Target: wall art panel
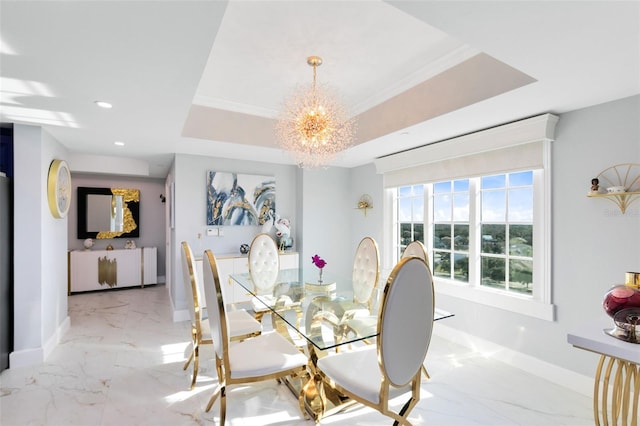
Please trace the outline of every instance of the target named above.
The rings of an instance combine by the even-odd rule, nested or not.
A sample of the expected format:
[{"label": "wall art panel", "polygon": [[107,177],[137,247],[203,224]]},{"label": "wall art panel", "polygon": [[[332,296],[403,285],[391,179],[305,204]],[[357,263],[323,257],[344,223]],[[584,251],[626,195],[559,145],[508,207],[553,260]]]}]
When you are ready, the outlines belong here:
[{"label": "wall art panel", "polygon": [[259,226],[274,219],[276,211],[276,184],[274,176],[269,176],[211,171],[207,173],[207,226]]}]

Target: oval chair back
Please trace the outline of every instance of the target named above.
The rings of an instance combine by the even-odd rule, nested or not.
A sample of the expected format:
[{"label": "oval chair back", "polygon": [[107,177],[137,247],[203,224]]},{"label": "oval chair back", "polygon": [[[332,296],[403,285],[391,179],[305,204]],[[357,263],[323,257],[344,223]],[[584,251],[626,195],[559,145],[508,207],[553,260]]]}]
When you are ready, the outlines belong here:
[{"label": "oval chair back", "polygon": [[360,242],[356,250],[353,264],[352,281],[354,296],[354,301],[357,303],[367,304],[369,309],[371,309],[372,296],[379,280],[379,252],[377,243],[372,237],[365,237]]},{"label": "oval chair back", "polygon": [[[377,342],[381,369],[391,384],[397,387],[404,386],[418,375],[418,383],[421,368],[425,358],[432,335],[434,312],[434,294],[432,277],[428,267],[425,262],[416,257],[408,257],[400,260],[391,273],[384,290],[378,327],[379,336]],[[416,282],[426,282],[428,285],[415,285]]]},{"label": "oval chair back", "polygon": [[279,262],[279,254],[277,245],[274,239],[269,234],[261,233],[254,237],[249,250],[248,257],[249,273],[255,287],[256,293],[269,293],[276,282],[280,267]]}]

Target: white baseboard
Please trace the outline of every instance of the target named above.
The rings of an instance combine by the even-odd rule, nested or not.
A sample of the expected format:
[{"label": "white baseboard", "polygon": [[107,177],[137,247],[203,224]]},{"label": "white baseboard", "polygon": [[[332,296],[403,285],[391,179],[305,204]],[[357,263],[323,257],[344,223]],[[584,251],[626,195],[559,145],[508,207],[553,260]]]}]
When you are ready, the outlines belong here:
[{"label": "white baseboard", "polygon": [[189,313],[187,309],[183,309],[181,310],[174,310],[173,313],[173,322],[180,322],[190,320],[190,318]]},{"label": "white baseboard", "polygon": [[168,286],[167,287],[167,291],[170,301],[173,313],[173,322],[180,322],[190,320],[190,316],[188,310],[186,309],[176,309],[171,293]]},{"label": "white baseboard", "polygon": [[66,316],[65,318],[58,327],[52,336],[48,339],[43,348],[43,353],[45,361],[52,352],[62,339],[62,337],[66,334],[70,327],[70,317]]},{"label": "white baseboard", "polygon": [[61,323],[50,338],[45,343],[42,347],[11,352],[9,355],[9,368],[16,368],[39,364],[43,363],[46,359],[53,351],[58,344],[69,329],[71,324],[69,315]]},{"label": "white baseboard", "polygon": [[492,358],[519,369],[586,396],[593,397],[594,378],[583,375],[536,358],[513,350],[442,324],[436,324],[433,334],[461,345],[478,351],[491,353]]},{"label": "white baseboard", "polygon": [[23,367],[32,365],[41,364],[44,360],[44,352],[42,347],[17,351],[14,351],[9,354],[9,367],[10,369]]}]

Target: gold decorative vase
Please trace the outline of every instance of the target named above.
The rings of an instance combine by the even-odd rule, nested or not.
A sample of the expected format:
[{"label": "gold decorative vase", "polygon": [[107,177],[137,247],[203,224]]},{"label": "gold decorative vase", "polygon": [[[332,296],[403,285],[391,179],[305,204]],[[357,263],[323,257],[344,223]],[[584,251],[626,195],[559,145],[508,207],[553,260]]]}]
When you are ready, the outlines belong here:
[{"label": "gold decorative vase", "polygon": [[626,272],[625,275],[625,285],[635,288],[640,290],[640,272]]}]

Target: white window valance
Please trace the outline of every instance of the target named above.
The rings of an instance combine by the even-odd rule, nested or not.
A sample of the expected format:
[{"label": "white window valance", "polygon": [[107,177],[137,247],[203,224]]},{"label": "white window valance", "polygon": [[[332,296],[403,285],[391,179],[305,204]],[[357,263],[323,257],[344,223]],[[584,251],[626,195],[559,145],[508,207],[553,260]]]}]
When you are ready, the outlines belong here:
[{"label": "white window valance", "polygon": [[504,125],[417,148],[380,158],[375,160],[377,172],[384,174],[384,186],[388,188],[404,185],[490,174],[498,170],[504,172],[515,170],[546,168],[548,159],[548,142],[555,139],[555,127],[559,117],[550,114],[545,114]]}]

